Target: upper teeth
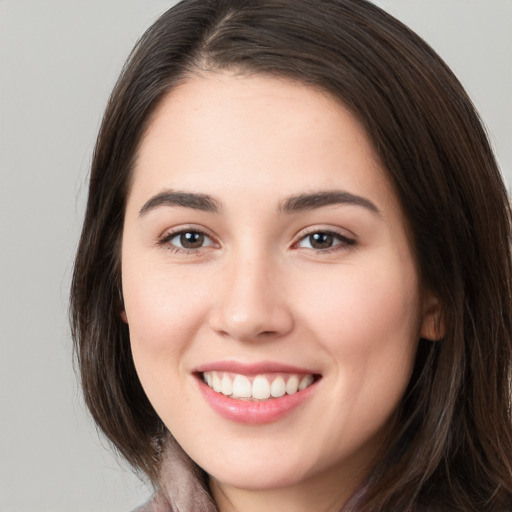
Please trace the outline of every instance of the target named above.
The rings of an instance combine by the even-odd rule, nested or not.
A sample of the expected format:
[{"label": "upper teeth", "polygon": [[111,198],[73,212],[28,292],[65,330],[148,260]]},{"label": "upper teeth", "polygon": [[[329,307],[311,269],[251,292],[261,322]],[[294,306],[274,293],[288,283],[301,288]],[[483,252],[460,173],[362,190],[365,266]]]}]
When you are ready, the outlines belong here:
[{"label": "upper teeth", "polygon": [[244,399],[252,399],[263,400],[272,397],[277,398],[287,394],[291,395],[306,388],[312,384],[314,380],[313,375],[300,376],[295,374],[279,375],[275,375],[269,378],[265,375],[257,375],[253,377],[248,377],[244,375],[224,372],[211,371],[203,373],[203,380],[208,386],[216,391],[233,398]]}]

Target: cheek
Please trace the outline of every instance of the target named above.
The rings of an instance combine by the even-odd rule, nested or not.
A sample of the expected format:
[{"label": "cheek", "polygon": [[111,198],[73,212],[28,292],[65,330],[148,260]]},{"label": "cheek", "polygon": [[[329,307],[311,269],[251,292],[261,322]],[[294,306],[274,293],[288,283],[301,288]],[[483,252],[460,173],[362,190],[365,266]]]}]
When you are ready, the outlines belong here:
[{"label": "cheek", "polygon": [[194,281],[184,274],[180,279],[173,279],[172,269],[159,267],[155,265],[145,268],[134,259],[127,259],[123,264],[123,294],[130,335],[132,353],[136,369],[143,386],[150,398],[162,395],[167,395],[172,388],[171,382],[185,372],[181,366],[183,353],[189,348],[195,335],[201,324],[201,313],[208,298],[204,289],[195,286]]},{"label": "cheek", "polygon": [[[414,363],[419,329],[419,304],[417,282],[414,272],[407,272],[407,266],[394,272],[391,266],[380,266],[374,269],[352,267],[343,277],[332,282],[333,286],[321,291],[313,287],[309,289],[308,316],[313,338],[319,339],[322,347],[330,356],[335,372],[329,382],[333,402],[325,404],[326,409],[331,410],[334,418],[330,425],[326,425],[326,438],[338,438],[341,430],[347,441],[346,446],[358,446],[362,439],[369,439],[386,428],[407,387]],[[333,410],[333,403],[337,404]]]},{"label": "cheek", "polygon": [[393,272],[393,266],[382,264],[372,268],[367,266],[351,266],[342,272],[334,273],[327,279],[316,281],[329,284],[320,288],[313,283],[301,287],[302,302],[308,306],[304,310],[309,312],[310,319],[317,319],[313,322],[326,334],[325,338],[330,339],[337,345],[349,344],[351,350],[371,344],[377,343],[379,339],[385,339],[386,335],[399,338],[409,337],[418,331],[419,317],[419,301],[417,280],[413,272],[401,271]]},{"label": "cheek", "polygon": [[136,260],[132,262],[128,261],[123,265],[123,292],[127,317],[130,328],[135,338],[141,337],[140,341],[144,341],[152,350],[172,348],[171,340],[177,341],[181,338],[185,338],[193,332],[199,322],[199,313],[207,300],[206,289],[197,286],[194,277],[181,270],[178,277],[172,268],[159,268],[156,264],[146,269],[141,269]]},{"label": "cheek", "polygon": [[419,333],[419,298],[417,281],[413,268],[387,265],[383,263],[373,267],[353,266],[341,275],[331,281],[330,286],[322,289],[302,287],[309,307],[303,309],[314,338],[321,341],[322,346],[332,359],[337,369],[337,396],[350,397],[354,414],[365,416],[369,411],[377,418],[386,416],[399,400],[407,385],[413,367]]}]

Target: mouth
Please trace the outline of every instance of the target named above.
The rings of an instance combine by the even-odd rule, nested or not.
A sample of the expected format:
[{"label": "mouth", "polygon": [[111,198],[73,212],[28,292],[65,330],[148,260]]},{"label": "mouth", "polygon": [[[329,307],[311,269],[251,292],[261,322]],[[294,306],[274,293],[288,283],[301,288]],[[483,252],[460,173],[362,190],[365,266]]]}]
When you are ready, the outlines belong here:
[{"label": "mouth", "polygon": [[299,410],[312,400],[322,375],[307,369],[269,361],[251,364],[246,364],[236,361],[228,360],[209,363],[196,368],[193,373],[200,392],[207,404],[221,417],[233,422],[254,425],[271,423],[285,418],[295,410]]},{"label": "mouth", "polygon": [[198,377],[211,389],[215,392],[231,399],[244,401],[257,402],[272,400],[287,396],[292,395],[305,390],[315,383],[321,375],[313,374],[287,373],[265,373],[253,375],[248,375],[225,371],[206,371],[198,373]]}]

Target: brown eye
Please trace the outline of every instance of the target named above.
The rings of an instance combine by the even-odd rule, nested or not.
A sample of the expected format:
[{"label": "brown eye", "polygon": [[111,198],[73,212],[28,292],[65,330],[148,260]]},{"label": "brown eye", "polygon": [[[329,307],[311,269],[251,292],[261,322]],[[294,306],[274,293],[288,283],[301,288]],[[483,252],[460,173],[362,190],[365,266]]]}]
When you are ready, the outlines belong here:
[{"label": "brown eye", "polygon": [[334,250],[338,249],[342,249],[348,246],[355,245],[356,241],[339,233],[328,231],[319,231],[308,234],[301,238],[297,244],[297,247],[301,248],[312,249],[318,251],[322,251],[329,252],[330,249]]},{"label": "brown eye", "polygon": [[210,237],[201,231],[189,230],[183,230],[183,231],[171,233],[163,238],[160,242],[161,245],[167,245],[176,251],[191,251],[215,245]]},{"label": "brown eye", "polygon": [[188,249],[194,249],[199,248],[203,246],[205,237],[204,234],[197,232],[184,232],[179,235],[179,239],[181,247]]},{"label": "brown eye", "polygon": [[312,248],[317,249],[327,249],[332,247],[334,239],[333,235],[329,233],[315,233],[309,236],[309,242]]}]

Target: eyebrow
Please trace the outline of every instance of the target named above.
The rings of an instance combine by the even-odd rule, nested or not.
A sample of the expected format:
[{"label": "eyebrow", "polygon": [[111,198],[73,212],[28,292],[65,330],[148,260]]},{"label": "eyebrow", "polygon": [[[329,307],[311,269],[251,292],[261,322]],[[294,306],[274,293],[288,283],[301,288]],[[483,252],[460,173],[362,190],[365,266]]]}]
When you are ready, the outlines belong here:
[{"label": "eyebrow", "polygon": [[212,197],[206,194],[165,190],[151,197],[142,207],[139,212],[139,216],[143,216],[153,210],[161,206],[177,206],[184,207],[207,212],[217,213],[220,209],[220,203]]},{"label": "eyebrow", "polygon": [[[330,190],[296,195],[290,197],[282,201],[279,207],[279,211],[283,213],[292,213],[334,205],[353,205],[363,207],[380,216],[382,214],[375,204],[368,199],[342,190]],[[165,190],[151,197],[142,207],[139,212],[139,216],[143,216],[156,208],[163,206],[179,206],[212,213],[218,213],[221,208],[221,203],[211,196],[206,194]]]},{"label": "eyebrow", "polygon": [[368,199],[342,190],[329,190],[327,191],[320,191],[312,193],[295,195],[284,200],[280,205],[280,211],[284,213],[292,213],[306,210],[310,210],[322,207],[334,205],[352,205],[365,208],[378,215],[382,216],[380,211],[374,203]]}]

